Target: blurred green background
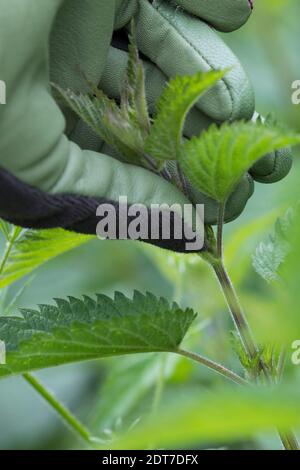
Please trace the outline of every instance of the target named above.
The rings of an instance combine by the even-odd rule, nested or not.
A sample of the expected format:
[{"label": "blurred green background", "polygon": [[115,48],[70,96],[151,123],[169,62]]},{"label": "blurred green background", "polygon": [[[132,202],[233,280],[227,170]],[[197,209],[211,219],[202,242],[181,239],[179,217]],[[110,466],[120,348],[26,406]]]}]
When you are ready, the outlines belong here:
[{"label": "blurred green background", "polygon": [[[228,332],[232,327],[214,279],[207,267],[192,256],[177,256],[130,242],[102,242],[95,240],[48,263],[38,270],[18,300],[18,306],[30,306],[50,302],[53,297],[100,293],[112,294],[116,289],[130,296],[134,289],[151,292],[193,307],[201,314],[201,320],[193,329],[187,341],[198,351],[224,363],[238,367],[231,353]],[[106,436],[128,429],[143,415],[172,400],[187,400],[196,389],[199,395],[223,380],[203,368],[194,366],[185,360],[167,356],[147,355],[149,356],[116,358],[47,370],[38,374],[66,405],[99,435]],[[240,31],[224,36],[225,40],[240,58],[254,85],[257,98],[257,109],[261,114],[273,113],[292,128],[300,131],[300,106],[291,105],[291,83],[300,77],[300,64],[298,53],[300,5],[299,0],[257,0],[254,14],[248,24]],[[276,218],[288,203],[289,195],[288,189],[297,178],[300,170],[296,163],[294,169],[286,181],[270,186],[257,184],[255,193],[242,217],[226,227],[226,256],[229,269],[245,303],[249,305],[255,316],[264,309],[260,286],[262,282],[251,266],[251,255],[259,241],[270,231]],[[21,377],[0,381],[0,449],[81,448],[81,443],[76,440]],[[235,449],[280,448],[280,444],[275,434],[271,433],[251,439],[223,445]],[[7,294],[11,298],[23,281],[13,287]],[[208,442],[206,447],[220,447],[220,443]]]}]

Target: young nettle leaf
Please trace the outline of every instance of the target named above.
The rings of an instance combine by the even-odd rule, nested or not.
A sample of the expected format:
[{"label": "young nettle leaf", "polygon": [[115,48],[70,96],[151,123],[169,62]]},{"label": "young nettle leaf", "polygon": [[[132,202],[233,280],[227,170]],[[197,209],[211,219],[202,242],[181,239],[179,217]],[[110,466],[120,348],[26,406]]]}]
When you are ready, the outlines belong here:
[{"label": "young nettle leaf", "polygon": [[[93,236],[78,234],[59,229],[53,230],[43,230],[39,231],[31,230],[24,230],[21,235],[13,241],[9,247],[8,253],[5,252],[5,262],[1,264],[0,279],[0,288],[7,286],[13,282],[28,274],[47,261],[65,252],[81,245],[94,238]],[[15,226],[15,231],[22,230]]]},{"label": "young nettle leaf", "polygon": [[22,317],[0,317],[0,337],[6,347],[6,364],[0,366],[0,377],[11,375],[68,363],[120,355],[163,351],[175,353],[196,315],[192,309],[181,310],[174,302],[171,306],[165,299],[158,299],[151,294],[143,295],[136,292],[132,300],[117,292],[114,299],[99,294],[95,300],[85,296],[82,301],[73,297],[66,300],[56,300],[56,305],[41,305],[38,311],[32,310],[22,310]]},{"label": "young nettle leaf", "polygon": [[252,361],[247,354],[242,344],[239,336],[235,331],[231,331],[230,339],[232,348],[244,369],[247,371],[251,370],[252,365]]},{"label": "young nettle leaf", "polygon": [[179,160],[184,173],[188,177],[195,187],[220,203],[225,203],[241,178],[253,164],[266,154],[275,150],[300,143],[300,136],[294,133],[258,123],[246,122],[226,123],[219,127],[213,125],[199,137],[195,137],[183,144],[180,151]]},{"label": "young nettle leaf", "polygon": [[177,160],[180,147],[182,143],[182,137],[184,124],[188,113],[203,94],[225,75],[227,71],[213,71],[205,73],[201,72],[191,76],[178,76],[170,81],[167,85],[158,103],[156,116],[146,143],[146,150],[151,156],[160,161]]},{"label": "young nettle leaf", "polygon": [[125,107],[131,120],[132,118],[145,136],[146,136],[150,130],[150,125],[151,125],[146,96],[145,85],[145,77],[143,64],[139,57],[139,53],[136,41],[136,32],[134,22],[131,23],[131,33],[129,37],[129,47],[127,71],[121,95],[121,106]]},{"label": "young nettle leaf", "polygon": [[283,217],[279,218],[276,222],[273,233],[268,238],[267,242],[261,242],[258,246],[255,253],[252,258],[253,260],[253,267],[260,276],[268,282],[279,281],[281,280],[279,271],[281,266],[290,252],[291,248],[288,237],[290,231],[295,217],[295,211],[291,208],[289,208]]},{"label": "young nettle leaf", "polygon": [[280,362],[280,351],[276,345],[274,344],[267,344],[263,346],[262,345],[260,353],[262,358],[263,358],[264,362],[270,373],[275,379],[278,371],[278,366]]},{"label": "young nettle leaf", "polygon": [[56,84],[52,84],[52,86],[58,99],[61,99],[65,105],[69,107],[81,119],[88,125],[104,140],[110,137],[107,133],[102,121],[103,119],[103,115],[109,111],[107,110],[115,111],[116,105],[114,101],[108,99],[106,95],[99,90],[99,95],[97,97],[81,93],[77,94],[69,89],[65,90]]},{"label": "young nettle leaf", "polygon": [[128,116],[127,110],[123,107],[121,110],[114,100],[109,99],[100,89],[93,88],[94,95],[84,94],[77,94],[70,90],[65,90],[57,85],[53,85],[56,90],[67,106],[68,106],[98,135],[109,145],[113,148],[128,162],[135,164],[140,164],[143,144],[143,140],[140,129],[137,129],[136,125]]},{"label": "young nettle leaf", "polygon": [[134,164],[148,167],[149,163],[144,154],[144,141],[150,129],[150,120],[146,98],[145,87],[145,81],[143,65],[139,58],[138,49],[136,43],[134,26],[132,26],[132,32],[130,38],[127,71],[124,80],[124,84],[120,92],[120,107],[114,100],[107,97],[104,92],[85,79],[91,90],[92,96],[85,94],[77,94],[69,90],[64,90],[56,84],[54,88],[59,94],[67,105],[109,145],[116,150],[125,161]]}]

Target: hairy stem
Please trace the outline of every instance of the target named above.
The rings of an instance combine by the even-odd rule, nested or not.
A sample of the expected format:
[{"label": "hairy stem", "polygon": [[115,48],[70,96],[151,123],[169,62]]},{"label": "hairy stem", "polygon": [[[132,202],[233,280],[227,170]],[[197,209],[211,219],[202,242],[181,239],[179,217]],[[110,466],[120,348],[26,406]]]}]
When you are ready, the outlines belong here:
[{"label": "hairy stem", "polygon": [[[258,348],[253,338],[252,332],[242,309],[236,292],[230,278],[225,268],[222,260],[215,260],[211,264],[218,279],[226,300],[233,320],[246,352],[251,360],[252,359],[256,358],[259,353]],[[296,437],[292,431],[288,431],[284,432],[279,430],[279,435],[283,445],[286,450],[300,450],[299,444]],[[260,361],[261,369],[266,379],[269,383],[273,383],[273,379],[262,359]]]},{"label": "hairy stem", "polygon": [[196,353],[192,352],[179,348],[176,353],[188,358],[201,364],[216,372],[226,378],[239,385],[250,385],[247,381],[234,372],[219,364],[211,360]]},{"label": "hairy stem", "polygon": [[188,198],[189,198],[189,192],[186,180],[183,173],[179,162],[177,162],[177,170],[180,183],[180,188],[184,195]]},{"label": "hairy stem", "polygon": [[223,260],[223,229],[224,223],[225,211],[226,203],[220,203],[219,206],[218,215],[217,234],[217,253],[219,258]]},{"label": "hairy stem", "polygon": [[216,275],[223,292],[229,308],[232,318],[237,330],[240,337],[245,350],[251,359],[255,359],[259,352],[257,345],[256,345],[249,325],[242,309],[233,285],[226,270],[222,261],[218,260],[219,261],[214,262],[212,266]]},{"label": "hairy stem", "polygon": [[92,444],[95,440],[88,431],[83,424],[78,421],[70,411],[66,408],[56,399],[54,395],[47,390],[36,377],[28,373],[23,374],[23,376],[26,381],[41,395],[54,410],[58,413],[61,418],[75,433],[78,436],[84,441],[91,447],[93,446]]},{"label": "hairy stem", "polygon": [[[230,313],[241,341],[246,353],[251,360],[256,359],[259,355],[259,349],[255,341],[249,324],[241,306],[240,302],[232,282],[228,274],[223,261],[223,233],[225,204],[219,206],[217,237],[217,250],[211,250],[208,256],[202,256],[210,265],[214,271],[229,308]],[[279,435],[283,445],[286,450],[300,450],[300,447],[296,437],[292,431],[284,431],[278,430]],[[274,383],[274,378],[270,372],[263,359],[259,356],[259,364],[262,373],[268,383]],[[284,365],[284,352],[278,365],[279,378]]]}]

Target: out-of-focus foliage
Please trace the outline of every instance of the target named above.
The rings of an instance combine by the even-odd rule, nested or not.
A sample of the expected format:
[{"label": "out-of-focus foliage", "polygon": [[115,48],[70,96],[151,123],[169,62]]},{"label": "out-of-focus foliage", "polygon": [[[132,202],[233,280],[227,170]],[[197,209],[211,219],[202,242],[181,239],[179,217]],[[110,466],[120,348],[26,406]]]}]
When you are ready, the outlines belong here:
[{"label": "out-of-focus foliage", "polygon": [[291,426],[299,426],[300,418],[300,406],[297,391],[290,391],[286,390],[276,391],[270,396],[269,391],[259,390],[252,391],[222,387],[213,393],[203,393],[199,404],[199,395],[191,393],[189,401],[184,400],[183,395],[181,406],[170,404],[157,416],[151,416],[140,425],[135,426],[133,430],[113,444],[113,448],[122,449],[146,449],[148,442],[159,442],[160,445],[173,448],[182,445],[200,444],[206,445],[210,442],[223,443],[229,442],[235,439],[247,438],[255,432],[271,430],[273,425],[285,429]]},{"label": "out-of-focus foliage", "polygon": [[260,274],[267,282],[278,281],[280,280],[279,270],[290,251],[289,234],[292,225],[295,220],[295,215],[293,210],[289,208],[284,216],[277,219],[274,229],[274,231],[268,238],[268,242],[261,242],[257,247],[255,255],[253,255],[253,265],[258,274]]},{"label": "out-of-focus foliage", "polygon": [[4,255],[5,262],[0,268],[0,288],[4,287],[32,272],[41,265],[55,257],[80,246],[88,241],[92,240],[94,237],[86,235],[77,234],[59,229],[57,230],[43,230],[39,231],[29,230],[23,231],[17,227],[8,229],[7,224],[1,229],[6,238],[6,249]]},{"label": "out-of-focus foliage", "polygon": [[[281,445],[270,428],[271,421],[295,423],[300,412],[295,398],[283,389],[270,403],[268,397],[246,395],[235,408],[237,391],[221,392],[220,396],[207,394],[207,388],[223,384],[223,379],[209,371],[182,358],[175,361],[173,356],[160,357],[156,355],[108,359],[93,363],[52,369],[42,373],[43,380],[97,433],[110,436],[133,427],[128,439],[140,437],[139,446],[144,445],[154,428],[157,439],[154,445],[164,442],[167,426],[170,439],[167,445],[181,448],[192,443],[196,447],[266,448],[279,449]],[[186,339],[186,344],[201,352],[238,370],[239,366],[232,354],[227,332],[232,326],[214,278],[207,266],[193,255],[175,255],[133,242],[102,242],[95,240],[40,266],[35,277],[17,299],[15,307],[35,308],[38,303],[49,303],[55,297],[90,295],[100,291],[110,295],[117,289],[130,297],[134,289],[177,300],[180,305],[193,307],[206,317],[195,323]],[[281,291],[281,297],[275,297],[275,291],[257,275],[252,267],[251,256],[260,242],[266,241],[276,220],[296,198],[293,182],[298,182],[300,169],[295,158],[295,168],[286,180],[275,185],[256,185],[255,192],[244,213],[238,220],[226,227],[225,256],[230,273],[238,289],[256,334],[263,340],[281,338],[290,317],[292,326],[286,334],[287,371],[283,378],[284,382],[292,382],[295,391],[299,389],[300,368],[291,363],[291,338],[300,340],[299,313],[299,278],[300,254],[296,234],[294,255],[290,257],[284,275],[289,288]],[[291,103],[291,83],[300,78],[300,64],[298,51],[300,6],[299,0],[256,0],[255,13],[247,25],[239,31],[222,36],[241,59],[254,84],[257,100],[257,110],[263,114],[273,112],[293,129],[300,130],[300,107]],[[20,378],[3,379],[0,385],[0,448],[77,448],[80,444],[65,430],[56,418]],[[1,315],[26,282],[19,280],[9,289],[1,289]],[[180,434],[180,427],[186,430],[185,405],[193,410],[196,397],[198,410],[194,420],[187,414],[193,434]],[[218,399],[223,406],[226,399],[228,413],[220,416],[218,412]],[[210,443],[206,443],[199,424],[202,418]],[[161,409],[165,411],[161,440],[159,434]],[[264,412],[260,423],[258,409],[268,413],[268,425]],[[154,416],[151,426],[145,419],[150,413]],[[174,417],[174,409],[183,409],[183,414]],[[253,437],[253,429],[260,429],[260,436]],[[172,401],[172,408],[166,407]],[[141,427],[135,427],[138,420]],[[289,292],[288,300],[284,292]],[[2,252],[5,243],[3,236]]]}]

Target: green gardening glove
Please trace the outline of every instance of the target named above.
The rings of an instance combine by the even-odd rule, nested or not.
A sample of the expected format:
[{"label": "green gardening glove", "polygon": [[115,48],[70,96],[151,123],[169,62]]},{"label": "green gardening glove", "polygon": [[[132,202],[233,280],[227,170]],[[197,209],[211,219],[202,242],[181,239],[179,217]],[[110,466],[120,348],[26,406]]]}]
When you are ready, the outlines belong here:
[{"label": "green gardening glove", "polygon": [[[78,70],[78,66],[94,82],[99,84],[111,96],[117,96],[127,60],[126,52],[122,46],[122,33],[112,41],[114,31],[120,31],[135,17],[139,47],[145,58],[146,80],[149,103],[153,110],[167,78],[179,74],[190,74],[198,71],[235,65],[231,72],[200,101],[191,114],[186,131],[187,136],[197,133],[214,121],[250,119],[254,111],[254,101],[252,89],[238,61],[205,21],[223,30],[229,31],[243,24],[251,13],[251,3],[247,0],[184,0],[172,1],[124,0],[0,0],[0,78],[7,83],[7,104],[0,107],[0,216],[12,222],[26,227],[43,228],[60,227],[81,232],[95,233],[97,221],[96,208],[109,201],[119,210],[119,196],[127,196],[129,204],[184,204],[188,202],[178,190],[159,177],[144,169],[123,163],[110,156],[111,150],[69,111],[61,110],[50,93],[50,79],[62,87],[82,92],[86,91],[86,84]],[[279,179],[287,173],[290,165],[289,155],[268,155],[251,173],[254,178],[271,182]],[[241,212],[253,190],[252,178],[247,174],[229,201],[226,219],[231,220]],[[206,201],[206,222],[215,222],[215,210],[213,202],[196,193],[197,202]],[[152,241],[161,246],[181,251],[182,247],[179,241]]]}]

